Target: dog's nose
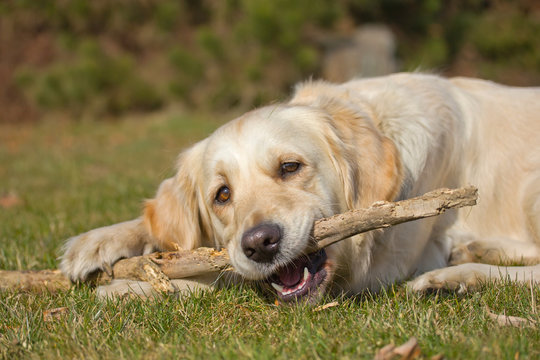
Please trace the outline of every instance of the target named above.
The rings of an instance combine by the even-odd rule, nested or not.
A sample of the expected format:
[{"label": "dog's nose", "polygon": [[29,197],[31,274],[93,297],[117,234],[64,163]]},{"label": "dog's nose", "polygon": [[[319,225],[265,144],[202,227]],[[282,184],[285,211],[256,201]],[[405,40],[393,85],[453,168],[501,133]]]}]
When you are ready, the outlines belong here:
[{"label": "dog's nose", "polygon": [[251,260],[258,262],[270,262],[278,252],[281,238],[281,231],[279,226],[275,224],[261,224],[253,227],[245,232],[242,237],[241,243],[244,254]]}]

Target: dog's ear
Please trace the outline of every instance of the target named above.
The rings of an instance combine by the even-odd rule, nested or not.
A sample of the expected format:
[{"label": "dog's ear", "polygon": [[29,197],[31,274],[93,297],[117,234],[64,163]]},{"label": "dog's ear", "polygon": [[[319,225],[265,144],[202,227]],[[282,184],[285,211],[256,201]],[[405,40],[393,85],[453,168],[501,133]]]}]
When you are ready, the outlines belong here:
[{"label": "dog's ear", "polygon": [[370,113],[354,105],[334,99],[326,100],[322,99],[319,104],[330,116],[329,122],[331,135],[326,137],[329,142],[334,163],[342,182],[346,204],[350,209],[370,206],[373,202],[381,200],[390,201],[394,200],[399,193],[402,183],[402,167],[398,151],[393,141],[384,135],[375,125]]},{"label": "dog's ear", "polygon": [[202,220],[201,210],[202,202],[199,195],[199,190],[203,145],[199,143],[182,153],[178,160],[178,168],[175,176],[165,180],[160,185],[155,198],[146,201],[143,218],[148,231],[153,237],[161,248],[165,250],[193,249],[207,244],[212,232],[206,222]]}]

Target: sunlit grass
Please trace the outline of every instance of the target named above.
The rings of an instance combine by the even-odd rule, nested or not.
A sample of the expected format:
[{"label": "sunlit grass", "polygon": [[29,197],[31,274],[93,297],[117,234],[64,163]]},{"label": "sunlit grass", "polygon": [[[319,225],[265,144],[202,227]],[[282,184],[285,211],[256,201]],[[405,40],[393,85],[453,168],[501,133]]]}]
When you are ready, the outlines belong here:
[{"label": "sunlit grass", "polygon": [[204,117],[194,118],[176,115],[164,115],[149,119],[135,119],[112,123],[61,123],[50,121],[35,126],[5,127],[0,128],[0,194],[13,193],[20,198],[22,205],[0,210],[0,239],[3,245],[0,251],[0,269],[23,269],[49,267],[55,267],[60,244],[69,236],[100,226],[133,218],[139,215],[143,199],[153,196],[158,184],[173,173],[175,158],[181,149],[209,134],[219,124]]},{"label": "sunlit grass", "polygon": [[[391,342],[399,344],[413,336],[417,337],[424,357],[443,354],[449,359],[540,358],[540,332],[538,327],[514,328],[502,327],[488,318],[486,310],[540,321],[538,301],[540,289],[503,283],[483,287],[481,291],[460,296],[454,294],[420,295],[407,293],[401,285],[380,294],[336,299],[340,305],[319,311],[307,306],[276,306],[253,289],[233,288],[193,295],[187,298],[166,297],[157,301],[128,300],[102,301],[96,298],[92,290],[84,286],[56,294],[33,294],[0,292],[0,358],[80,358],[113,359],[154,358],[259,358],[263,359],[372,358],[378,349]],[[126,120],[114,123],[70,123],[46,122],[33,127],[0,127],[0,196],[11,191],[20,198],[21,204],[0,209],[0,269],[26,269],[55,268],[61,245],[66,238],[82,231],[139,216],[142,199],[152,196],[160,181],[172,173],[174,160],[180,149],[206,135],[219,124],[208,117],[163,114],[154,118]],[[42,312],[56,308],[67,308],[56,318],[46,321]]]}]

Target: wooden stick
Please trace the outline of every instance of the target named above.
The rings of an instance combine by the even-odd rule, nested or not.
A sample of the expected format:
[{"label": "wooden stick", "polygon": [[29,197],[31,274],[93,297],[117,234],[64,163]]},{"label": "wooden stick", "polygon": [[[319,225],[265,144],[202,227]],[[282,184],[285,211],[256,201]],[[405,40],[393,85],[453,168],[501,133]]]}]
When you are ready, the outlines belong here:
[{"label": "wooden stick", "polygon": [[[379,228],[385,228],[405,222],[438,215],[449,209],[475,205],[477,198],[477,189],[471,186],[457,189],[440,189],[432,191],[418,197],[397,202],[378,202],[368,208],[355,210],[316,221],[314,225],[313,236],[315,244],[310,251],[315,251],[352,236]],[[171,278],[183,278],[200,275],[211,272],[222,271],[230,266],[229,256],[226,250],[217,251],[210,248],[199,248],[191,251],[186,250],[174,252],[157,253],[120,260],[113,267],[114,278],[121,278],[138,279],[141,259],[148,258],[160,266],[164,274]]]},{"label": "wooden stick", "polygon": [[72,284],[69,279],[62,274],[60,270],[20,271],[10,271],[0,270],[0,290],[12,290],[29,291],[33,292],[66,290],[70,288]]},{"label": "wooden stick", "polygon": [[[186,278],[214,272],[222,271],[230,267],[230,260],[227,250],[223,249],[219,251],[212,248],[201,247],[193,250],[180,250],[172,252],[161,252],[119,260],[112,268],[113,278],[141,280],[141,265],[146,264],[149,260],[153,263],[158,265],[161,271],[170,279],[175,279]],[[101,273],[97,283],[105,283],[113,279],[108,274]],[[144,276],[149,276],[146,272]]]},{"label": "wooden stick", "polygon": [[[476,187],[469,186],[457,189],[441,189],[432,191],[415,198],[394,202],[377,202],[368,208],[355,210],[316,221],[314,225],[313,236],[316,244],[310,249],[315,251],[352,236],[379,228],[384,228],[405,222],[439,215],[449,209],[475,205],[478,195]],[[209,248],[199,248],[191,251],[185,250],[173,252],[157,253],[120,260],[115,263],[112,269],[113,278],[131,279],[151,282],[154,288],[167,292],[173,291],[172,285],[166,280],[191,277],[208,273],[221,271],[230,268],[230,259],[226,250],[219,251]],[[42,272],[30,272],[0,271],[0,288],[18,288],[27,290],[44,289],[52,290],[51,285],[54,281],[59,284],[59,288],[66,288],[66,279],[57,271],[46,270]],[[98,283],[107,283],[112,279],[108,274],[102,273],[99,277]],[[17,283],[24,284],[16,287]]]},{"label": "wooden stick", "polygon": [[381,228],[385,228],[405,222],[440,215],[449,209],[475,205],[478,197],[478,189],[472,186],[455,189],[437,189],[418,197],[396,202],[378,202],[367,208],[354,210],[316,221],[314,225],[314,238],[317,244],[314,250],[326,247],[332,244],[354,235]]}]

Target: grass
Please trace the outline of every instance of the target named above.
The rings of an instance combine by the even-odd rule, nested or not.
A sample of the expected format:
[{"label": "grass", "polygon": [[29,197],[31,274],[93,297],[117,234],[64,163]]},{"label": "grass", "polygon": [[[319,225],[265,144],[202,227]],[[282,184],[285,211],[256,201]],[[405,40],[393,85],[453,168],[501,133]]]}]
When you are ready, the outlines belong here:
[{"label": "grass", "polygon": [[[381,294],[337,299],[340,305],[320,311],[304,306],[287,307],[276,306],[252,289],[235,288],[196,294],[181,300],[172,296],[153,302],[134,300],[101,301],[85,286],[55,294],[37,294],[0,292],[0,358],[92,358],[100,359],[147,358],[299,358],[372,358],[378,349],[391,342],[399,344],[413,336],[417,337],[425,358],[441,353],[449,359],[505,358],[540,358],[540,332],[538,328],[517,328],[501,327],[489,319],[486,310],[540,321],[538,301],[540,289],[501,283],[482,287],[480,292],[459,296],[454,294],[426,295],[409,294],[399,285]],[[76,123],[46,121],[34,126],[0,127],[0,193],[15,193],[21,201],[18,205],[0,209],[0,268],[13,270],[55,268],[60,248],[64,240],[70,236],[92,228],[132,218],[139,214],[142,199],[152,196],[159,182],[171,173],[174,159],[180,149],[208,134],[219,123],[208,116],[165,115],[105,123]],[[44,320],[43,311],[65,306],[66,311],[51,321]]]}]

